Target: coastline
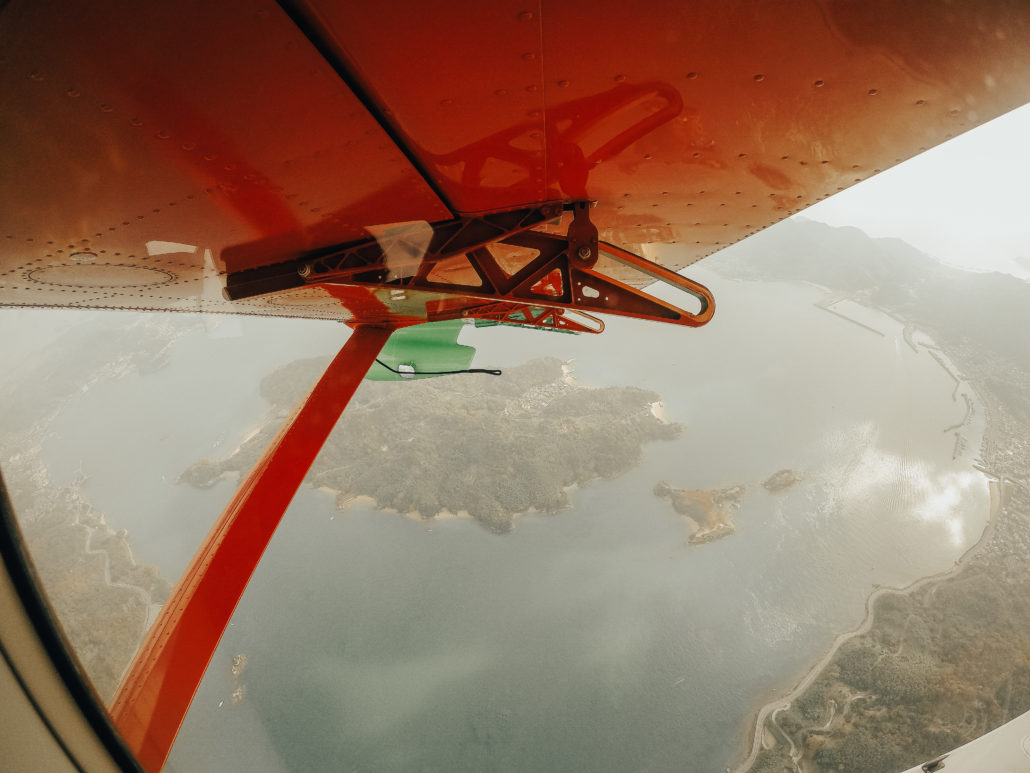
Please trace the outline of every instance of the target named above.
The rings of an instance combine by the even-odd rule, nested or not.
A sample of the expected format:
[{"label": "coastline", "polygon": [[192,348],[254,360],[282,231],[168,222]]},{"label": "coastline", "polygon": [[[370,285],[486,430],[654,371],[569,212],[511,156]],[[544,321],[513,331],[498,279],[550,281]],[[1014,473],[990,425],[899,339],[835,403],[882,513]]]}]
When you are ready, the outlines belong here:
[{"label": "coastline", "polygon": [[228,454],[226,458],[232,457],[240,452],[247,443],[258,435],[263,429],[274,421],[279,417],[272,416],[259,422],[245,433],[235,448]]},{"label": "coastline", "polygon": [[988,480],[990,499],[987,524],[977,541],[963,552],[951,567],[941,572],[917,579],[903,587],[877,586],[866,600],[864,617],[856,628],[838,635],[821,658],[815,663],[787,693],[766,703],[758,710],[747,737],[747,741],[741,743],[736,758],[740,758],[745,750],[750,748],[744,761],[731,768],[733,773],[747,773],[765,746],[765,726],[769,717],[777,712],[788,708],[823,672],[843,645],[850,640],[867,632],[874,622],[874,607],[877,600],[887,594],[908,595],[928,584],[938,583],[958,574],[991,536],[996,525],[1009,483],[1001,479],[993,478],[984,473]]},{"label": "coastline", "polygon": [[663,401],[660,400],[650,403],[650,411],[653,417],[665,426],[671,423],[668,418],[665,410]]},{"label": "coastline", "polygon": [[403,513],[393,508],[380,507],[374,498],[368,495],[353,495],[342,501],[343,492],[324,485],[315,488],[315,490],[336,497],[335,510],[340,513],[344,513],[353,508],[361,506],[369,507],[379,512],[394,515],[401,515],[407,519],[422,523],[432,521],[436,519],[444,520],[459,519],[473,519],[466,509],[453,512],[445,508],[432,517],[423,517],[419,511],[414,510]]},{"label": "coastline", "polygon": [[[392,515],[399,515],[409,520],[424,524],[431,524],[435,521],[458,520],[477,520],[466,510],[462,509],[455,512],[443,507],[437,514],[430,516],[425,516],[418,510],[402,512],[394,508],[380,506],[372,496],[362,494],[350,496],[341,502],[344,493],[325,485],[314,487],[316,491],[335,497],[335,510],[340,513],[344,513],[353,508],[361,506],[369,507],[377,512]],[[527,510],[511,514],[514,522],[527,515],[542,514],[537,508],[532,507]],[[582,486],[578,483],[575,483],[562,487],[564,493],[571,496]],[[566,509],[571,509],[571,503]]]},{"label": "coastline", "polygon": [[[865,602],[863,619],[855,629],[837,635],[826,651],[800,678],[790,690],[761,704],[747,724],[750,728],[738,746],[734,759],[745,761],[727,767],[727,773],[747,773],[766,744],[767,722],[770,717],[787,708],[821,675],[846,642],[869,631],[874,622],[873,610],[877,600],[887,594],[907,595],[927,585],[941,582],[959,573],[992,535],[1010,484],[975,462],[971,465],[988,481],[989,501],[987,521],[978,539],[958,557],[953,565],[942,572],[916,579],[903,587],[875,586]],[[960,451],[961,430],[969,424],[978,407],[986,412],[986,403],[973,384],[959,374],[958,369],[931,338],[929,343],[914,340],[918,333],[927,334],[884,308],[858,301],[845,293],[835,293],[829,288],[810,282],[805,282],[827,293],[829,297],[814,305],[828,311],[826,307],[846,299],[881,313],[903,326],[902,338],[915,351],[925,350],[953,382],[952,400],[956,403],[963,385],[973,397],[965,392],[961,393],[966,403],[966,412],[958,424],[944,429],[945,434],[954,430],[956,436],[956,459]],[[989,418],[981,443],[988,437]]]}]

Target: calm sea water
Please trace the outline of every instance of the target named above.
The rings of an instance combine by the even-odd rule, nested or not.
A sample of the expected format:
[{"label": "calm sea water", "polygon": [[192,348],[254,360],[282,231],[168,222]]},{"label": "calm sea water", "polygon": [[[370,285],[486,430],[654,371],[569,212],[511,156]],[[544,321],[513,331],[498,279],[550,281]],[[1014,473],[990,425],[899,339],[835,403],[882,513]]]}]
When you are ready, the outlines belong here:
[{"label": "calm sea water", "polygon": [[[555,516],[525,516],[511,535],[494,536],[467,519],[420,523],[364,507],[337,514],[330,496],[304,488],[295,500],[224,636],[171,757],[169,769],[183,771],[722,770],[733,762],[756,706],[792,684],[840,632],[858,625],[872,584],[898,585],[947,568],[981,534],[987,514],[987,483],[972,467],[984,425],[979,406],[961,430],[967,449],[955,459],[955,426],[964,420],[969,385],[955,381],[927,351],[911,349],[895,320],[845,301],[833,308],[866,328],[816,307],[826,294],[802,285],[730,282],[707,270],[693,271],[721,300],[715,322],[699,331],[613,320],[603,337],[576,337],[502,329],[468,330],[461,340],[480,349],[476,364],[510,366],[542,354],[575,359],[575,375],[584,385],[637,385],[660,393],[669,419],[686,426],[679,440],[647,445],[641,466],[615,481],[595,481],[574,494],[574,508]],[[197,457],[226,455],[262,417],[259,377],[294,357],[333,351],[342,338],[339,327],[245,322],[245,338],[213,338],[200,327],[177,344],[166,367],[153,375],[104,383],[78,397],[57,423],[45,453],[58,483],[83,465],[90,497],[116,528],[128,528],[139,558],[176,577],[232,491],[230,482],[201,493],[173,481]],[[688,548],[684,524],[650,491],[661,478],[686,489],[748,484],[734,536]],[[759,482],[783,467],[803,473],[803,483],[775,495]],[[151,406],[116,423],[109,418],[127,407],[143,382]],[[242,674],[232,675],[232,657],[248,656]],[[94,450],[99,432],[105,443],[103,459]]]}]

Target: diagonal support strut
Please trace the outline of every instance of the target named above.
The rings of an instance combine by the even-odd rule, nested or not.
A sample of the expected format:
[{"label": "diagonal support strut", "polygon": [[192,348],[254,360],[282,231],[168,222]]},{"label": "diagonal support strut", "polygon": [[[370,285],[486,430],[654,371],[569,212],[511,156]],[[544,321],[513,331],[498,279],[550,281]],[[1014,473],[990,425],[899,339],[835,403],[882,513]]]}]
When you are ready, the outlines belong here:
[{"label": "diagonal support strut", "polygon": [[391,328],[359,325],[252,469],[194,557],[150,630],[120,687],[109,713],[125,741],[147,773],[157,773],[164,763],[213,653],[258,563],[299,486],[356,389],[392,332]]}]

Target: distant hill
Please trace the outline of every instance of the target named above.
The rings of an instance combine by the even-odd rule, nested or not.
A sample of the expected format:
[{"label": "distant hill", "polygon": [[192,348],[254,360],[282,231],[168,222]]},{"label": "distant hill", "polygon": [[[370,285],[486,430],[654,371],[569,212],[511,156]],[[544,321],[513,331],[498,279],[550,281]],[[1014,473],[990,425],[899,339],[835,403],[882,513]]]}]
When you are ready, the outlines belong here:
[{"label": "distant hill", "polygon": [[916,288],[928,280],[935,280],[951,269],[900,239],[874,239],[856,227],[833,227],[810,220],[787,220],[724,250],[706,261],[705,265],[730,275],[756,279],[786,279],[802,280],[849,292],[864,293],[874,289],[892,287]]},{"label": "distant hill", "polygon": [[1014,412],[1030,419],[1030,298],[1030,283],[1007,274],[970,272],[944,264],[900,239],[871,237],[856,227],[832,227],[818,222],[800,219],[785,221],[719,253],[706,261],[706,266],[727,276],[767,280],[773,279],[806,281],[851,294],[854,298],[894,313],[923,329],[947,349],[968,355],[962,359],[977,363],[977,373]]}]

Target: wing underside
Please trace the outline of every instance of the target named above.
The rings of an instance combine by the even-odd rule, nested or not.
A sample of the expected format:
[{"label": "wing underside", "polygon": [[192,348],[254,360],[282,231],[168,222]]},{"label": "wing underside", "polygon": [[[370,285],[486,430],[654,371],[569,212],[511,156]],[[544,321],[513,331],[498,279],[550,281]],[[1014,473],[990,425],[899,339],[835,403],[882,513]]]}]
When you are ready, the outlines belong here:
[{"label": "wing underside", "polygon": [[226,275],[369,239],[391,224],[448,219],[552,201],[597,200],[592,217],[603,239],[679,269],[1030,99],[1030,9],[1022,2],[824,2],[650,3],[455,2],[446,4],[239,0],[218,3],[32,2],[13,0],[0,13],[0,147],[0,304],[256,314],[349,320],[354,312],[321,287],[305,287],[229,302],[222,295]]}]

